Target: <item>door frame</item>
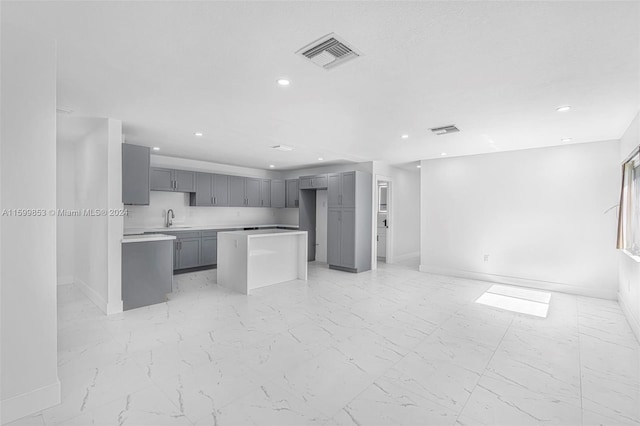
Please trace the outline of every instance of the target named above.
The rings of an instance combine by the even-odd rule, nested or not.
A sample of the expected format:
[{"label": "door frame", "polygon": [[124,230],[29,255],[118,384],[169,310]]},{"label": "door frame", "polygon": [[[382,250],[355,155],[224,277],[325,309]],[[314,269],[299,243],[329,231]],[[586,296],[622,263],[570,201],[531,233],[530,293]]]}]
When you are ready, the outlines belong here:
[{"label": "door frame", "polygon": [[394,230],[393,213],[393,181],[391,177],[383,175],[376,174],[373,184],[373,196],[372,229],[372,269],[377,269],[377,229],[377,218],[379,198],[378,195],[378,182],[386,182],[388,186],[387,193],[387,219],[388,223],[386,243],[386,259],[385,263],[391,264],[394,262],[393,243]]}]

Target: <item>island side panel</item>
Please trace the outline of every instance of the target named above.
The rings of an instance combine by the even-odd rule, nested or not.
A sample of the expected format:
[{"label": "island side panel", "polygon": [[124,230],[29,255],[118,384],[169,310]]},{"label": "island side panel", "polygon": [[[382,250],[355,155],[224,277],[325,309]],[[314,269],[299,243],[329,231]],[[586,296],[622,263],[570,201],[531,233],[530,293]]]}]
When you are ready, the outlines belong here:
[{"label": "island side panel", "polygon": [[248,294],[247,279],[248,281],[247,258],[248,247],[247,242],[247,236],[230,233],[222,232],[218,233],[217,274],[217,279],[218,285],[243,294]]},{"label": "island side panel", "polygon": [[263,287],[274,284],[298,279],[299,273],[299,251],[298,247],[299,235],[293,234],[281,234],[268,235],[250,236],[248,238],[249,249],[248,254],[248,290]]},{"label": "island side panel", "polygon": [[308,242],[307,233],[302,234],[295,235],[297,243],[298,249],[298,279],[307,280],[308,273],[307,269],[308,267],[308,263],[307,259],[308,255]]}]

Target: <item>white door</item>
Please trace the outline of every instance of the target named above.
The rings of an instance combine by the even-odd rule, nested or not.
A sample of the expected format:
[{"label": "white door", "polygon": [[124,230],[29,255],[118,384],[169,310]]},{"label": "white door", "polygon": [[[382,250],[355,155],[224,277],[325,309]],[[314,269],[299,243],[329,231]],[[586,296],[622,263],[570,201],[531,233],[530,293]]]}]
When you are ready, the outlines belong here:
[{"label": "white door", "polygon": [[316,261],[327,263],[327,235],[328,195],[327,190],[317,190],[316,193]]}]

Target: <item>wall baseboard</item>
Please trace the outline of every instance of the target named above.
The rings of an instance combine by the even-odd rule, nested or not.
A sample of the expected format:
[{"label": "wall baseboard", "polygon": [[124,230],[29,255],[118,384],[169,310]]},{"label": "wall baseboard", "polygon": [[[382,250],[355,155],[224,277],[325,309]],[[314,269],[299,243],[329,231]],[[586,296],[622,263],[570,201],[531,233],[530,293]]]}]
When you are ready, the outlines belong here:
[{"label": "wall baseboard", "polygon": [[10,423],[21,418],[53,406],[60,404],[61,400],[61,389],[60,380],[55,380],[57,381],[47,386],[24,393],[1,401],[0,408],[1,417],[0,422],[2,424]]},{"label": "wall baseboard", "polygon": [[57,279],[57,286],[66,285],[74,284],[75,280],[73,276],[58,276]]},{"label": "wall baseboard", "polygon": [[564,283],[552,282],[515,277],[469,271],[450,269],[435,267],[421,264],[418,269],[423,272],[441,275],[456,277],[502,284],[512,285],[565,293],[588,297],[592,297],[610,300],[616,300],[615,295],[601,289],[583,287]]},{"label": "wall baseboard", "polygon": [[618,293],[618,302],[637,340],[640,342],[640,319],[636,317],[624,300],[620,293]]},{"label": "wall baseboard", "polygon": [[76,279],[75,283],[82,292],[102,311],[106,314],[108,313],[107,306],[107,301],[104,300],[101,295],[100,295],[86,283],[80,279]]}]

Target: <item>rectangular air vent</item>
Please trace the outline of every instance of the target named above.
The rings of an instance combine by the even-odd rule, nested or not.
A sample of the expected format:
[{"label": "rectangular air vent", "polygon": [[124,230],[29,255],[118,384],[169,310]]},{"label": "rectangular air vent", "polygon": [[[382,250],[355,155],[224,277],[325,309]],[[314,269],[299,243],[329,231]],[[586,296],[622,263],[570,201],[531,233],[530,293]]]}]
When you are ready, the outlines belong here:
[{"label": "rectangular air vent", "polygon": [[444,126],[430,129],[434,134],[439,135],[443,135],[457,132],[461,131],[454,125],[447,125],[449,126]]},{"label": "rectangular air vent", "polygon": [[362,54],[342,40],[335,33],[331,33],[305,46],[295,53],[308,59],[315,64],[327,70],[331,69],[343,63],[360,56]]}]

